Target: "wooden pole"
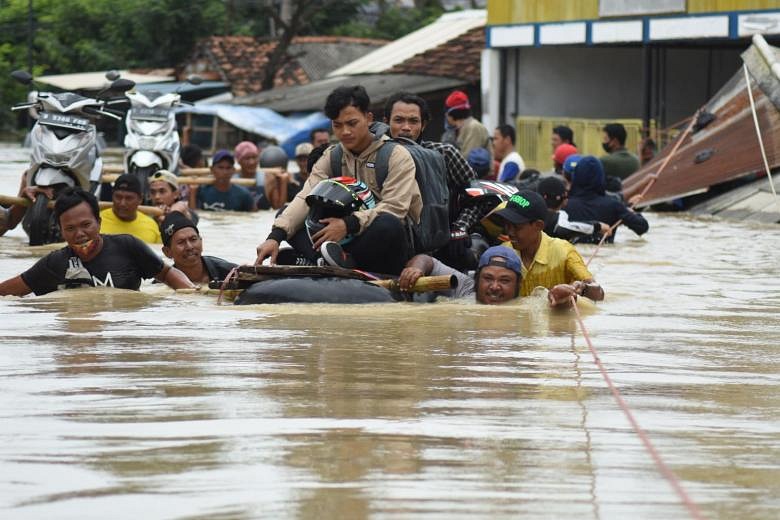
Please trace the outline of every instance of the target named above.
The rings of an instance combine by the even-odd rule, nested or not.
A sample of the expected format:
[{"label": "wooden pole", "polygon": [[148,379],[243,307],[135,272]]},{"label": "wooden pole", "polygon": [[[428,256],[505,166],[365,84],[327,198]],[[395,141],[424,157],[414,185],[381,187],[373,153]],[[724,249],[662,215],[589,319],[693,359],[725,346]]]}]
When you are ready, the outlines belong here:
[{"label": "wooden pole", "polygon": [[[9,205],[16,205],[28,207],[33,203],[27,198],[5,195],[0,195],[0,204]],[[154,217],[160,216],[164,214],[163,210],[157,207],[140,205],[138,211],[147,215]],[[107,201],[99,201],[99,206],[101,210],[112,206],[112,203]],[[53,200],[47,205],[51,208],[55,205]]]},{"label": "wooden pole", "polygon": [[[179,184],[196,185],[207,185],[214,184],[214,176],[204,176],[202,177],[179,177]],[[243,186],[256,186],[256,179],[240,178],[230,178],[231,184]],[[101,182],[114,182],[120,176],[116,174],[105,174],[101,176]]]},{"label": "wooden pole", "polygon": [[[410,291],[416,293],[423,292],[446,291],[457,287],[457,278],[453,275],[442,275],[440,276],[426,276],[420,277]],[[398,281],[393,279],[375,280],[369,282],[392,291],[396,291],[400,290]]]},{"label": "wooden pole", "polygon": [[[207,176],[211,175],[211,168],[181,168],[179,172],[179,177],[194,176]],[[126,172],[122,165],[104,165],[102,172],[104,175],[109,174],[122,174]],[[261,170],[272,174],[274,173],[279,174],[286,170],[282,168],[275,167],[273,168],[262,168]],[[240,173],[240,169],[235,169],[236,174]]]}]

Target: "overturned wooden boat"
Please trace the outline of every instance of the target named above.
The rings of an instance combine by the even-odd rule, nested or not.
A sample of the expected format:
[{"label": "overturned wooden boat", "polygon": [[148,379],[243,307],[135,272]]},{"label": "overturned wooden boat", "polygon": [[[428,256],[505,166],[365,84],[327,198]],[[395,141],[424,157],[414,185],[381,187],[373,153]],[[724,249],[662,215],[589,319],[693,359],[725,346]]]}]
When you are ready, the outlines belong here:
[{"label": "overturned wooden boat", "polygon": [[[764,176],[765,169],[755,127],[748,88],[752,91],[759,126],[769,169],[780,168],[780,49],[771,46],[759,35],[755,35],[751,46],[742,55],[744,65],[697,114],[692,131],[688,134],[682,133],[668,144],[652,161],[623,181],[623,189],[626,199],[640,193],[651,184],[639,207],[672,200],[707,191],[713,186],[737,179]],[[655,176],[680,139],[684,139],[677,151],[657,178]],[[680,125],[687,128],[690,119]]]}]

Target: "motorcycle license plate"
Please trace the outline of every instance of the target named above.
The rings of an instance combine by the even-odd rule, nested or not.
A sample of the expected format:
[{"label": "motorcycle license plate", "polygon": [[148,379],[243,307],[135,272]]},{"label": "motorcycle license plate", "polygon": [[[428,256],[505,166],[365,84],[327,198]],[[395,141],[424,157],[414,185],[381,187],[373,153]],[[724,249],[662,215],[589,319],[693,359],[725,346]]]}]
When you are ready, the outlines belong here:
[{"label": "motorcycle license plate", "polygon": [[164,122],[168,120],[170,109],[165,108],[143,107],[132,108],[131,115],[131,119],[150,121]]},{"label": "motorcycle license plate", "polygon": [[54,126],[68,128],[81,131],[87,131],[91,122],[87,119],[67,114],[52,113],[46,112],[40,112],[38,121],[41,124],[49,126]]}]

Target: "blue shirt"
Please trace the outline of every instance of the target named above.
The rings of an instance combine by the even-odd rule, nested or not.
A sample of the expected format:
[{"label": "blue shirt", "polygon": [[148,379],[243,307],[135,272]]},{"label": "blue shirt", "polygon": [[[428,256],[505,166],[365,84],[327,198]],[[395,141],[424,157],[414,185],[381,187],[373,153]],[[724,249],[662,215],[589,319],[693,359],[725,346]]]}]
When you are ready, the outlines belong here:
[{"label": "blue shirt", "polygon": [[254,208],[254,202],[249,190],[241,186],[235,185],[231,185],[230,189],[226,192],[219,191],[212,185],[206,185],[199,188],[197,194],[197,203],[198,207],[205,210],[218,211],[252,211]]}]

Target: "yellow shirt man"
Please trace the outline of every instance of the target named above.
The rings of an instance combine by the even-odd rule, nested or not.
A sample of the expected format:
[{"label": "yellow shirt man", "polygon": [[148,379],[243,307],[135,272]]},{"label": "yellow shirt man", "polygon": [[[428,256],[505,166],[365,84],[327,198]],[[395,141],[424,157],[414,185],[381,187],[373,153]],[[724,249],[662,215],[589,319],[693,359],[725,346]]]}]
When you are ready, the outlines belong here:
[{"label": "yellow shirt man", "polygon": [[[549,288],[559,284],[571,284],[575,281],[593,279],[592,275],[588,270],[580,254],[572,244],[562,239],[553,238],[542,232],[540,245],[530,266],[526,266],[522,261],[522,280],[520,292],[521,297],[530,295],[534,288],[539,286]],[[511,242],[504,242],[505,246],[512,247]],[[516,250],[519,256],[521,252]]]},{"label": "yellow shirt man", "polygon": [[101,222],[101,233],[106,234],[129,234],[134,236],[139,239],[149,243],[162,243],[161,236],[158,225],[155,220],[140,212],[136,212],[136,218],[131,221],[125,221],[118,218],[112,208],[106,208],[100,212]]}]

